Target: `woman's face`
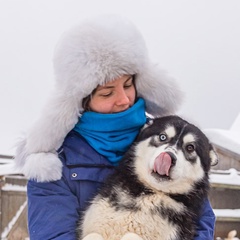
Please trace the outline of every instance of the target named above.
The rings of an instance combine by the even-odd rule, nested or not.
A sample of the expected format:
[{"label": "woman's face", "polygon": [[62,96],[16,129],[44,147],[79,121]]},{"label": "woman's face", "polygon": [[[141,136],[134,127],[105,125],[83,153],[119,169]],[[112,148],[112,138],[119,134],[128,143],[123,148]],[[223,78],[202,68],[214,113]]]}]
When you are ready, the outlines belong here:
[{"label": "woman's face", "polygon": [[134,103],[135,101],[136,93],[134,84],[133,80],[133,76],[129,75],[124,75],[102,86],[98,86],[93,94],[89,103],[89,107],[91,111],[102,113],[116,113],[124,111],[131,107]]}]

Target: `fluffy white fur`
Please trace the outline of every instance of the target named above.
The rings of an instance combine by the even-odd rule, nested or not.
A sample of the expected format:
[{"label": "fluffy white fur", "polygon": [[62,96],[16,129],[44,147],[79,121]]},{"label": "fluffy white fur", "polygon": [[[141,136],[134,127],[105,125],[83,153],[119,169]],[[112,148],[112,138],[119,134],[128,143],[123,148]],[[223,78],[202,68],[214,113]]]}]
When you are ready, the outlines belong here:
[{"label": "fluffy white fur", "polygon": [[[126,235],[130,232],[135,233],[133,238],[131,240],[145,239],[150,240],[152,239],[152,236],[158,236],[162,232],[166,231],[166,228],[168,233],[166,237],[161,238],[162,240],[173,239],[176,235],[177,227],[169,224],[167,219],[161,219],[157,216],[152,214],[153,209],[157,206],[163,204],[170,209],[180,212],[185,211],[180,204],[178,204],[160,192],[155,195],[149,196],[143,195],[139,197],[138,203],[138,207],[145,210],[145,212],[139,211],[129,213],[129,211],[121,211],[121,214],[116,213],[115,209],[105,200],[100,201],[96,200],[94,207],[90,207],[86,213],[82,227],[83,231],[84,240],[89,240],[88,235],[92,236],[93,228],[95,232],[100,233],[104,240],[118,240],[125,239]],[[91,238],[91,240],[100,240],[100,238]],[[160,197],[157,196],[159,193]],[[107,231],[104,230],[107,228]]]},{"label": "fluffy white fur", "polygon": [[145,99],[147,112],[155,116],[163,116],[175,112],[181,101],[181,94],[174,80],[170,77],[149,59],[144,41],[137,28],[130,22],[118,16],[103,16],[88,20],[65,33],[56,47],[54,57],[54,65],[56,81],[56,88],[50,99],[47,103],[40,118],[36,122],[27,134],[26,138],[18,147],[15,158],[17,167],[29,178],[39,181],[49,181],[61,179],[61,164],[57,157],[56,151],[63,141],[68,132],[72,129],[77,122],[79,114],[82,110],[82,99],[91,93],[95,89],[97,85],[101,85],[113,80],[124,74],[135,74],[136,78],[136,85],[138,96]]},{"label": "fluffy white fur", "polygon": [[[134,233],[128,233],[124,235],[121,239],[116,239],[119,240],[144,240],[136,234]],[[93,234],[90,234],[83,238],[83,240],[104,240],[102,236],[101,235],[96,233],[91,233]],[[112,238],[111,240],[113,240]]]}]

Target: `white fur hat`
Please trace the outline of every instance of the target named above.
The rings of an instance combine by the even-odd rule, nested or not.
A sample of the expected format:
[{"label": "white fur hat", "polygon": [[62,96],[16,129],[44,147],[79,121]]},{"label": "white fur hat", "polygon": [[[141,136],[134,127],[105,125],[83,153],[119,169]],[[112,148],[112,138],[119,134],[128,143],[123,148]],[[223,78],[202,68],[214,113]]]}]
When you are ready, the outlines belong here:
[{"label": "white fur hat", "polygon": [[125,74],[135,75],[135,81],[138,96],[144,98],[146,102],[146,111],[155,116],[161,116],[174,113],[179,105],[181,98],[181,94],[174,80],[168,76],[154,64],[150,61],[144,40],[137,28],[131,22],[118,16],[108,15],[87,20],[81,24],[73,28],[64,34],[55,49],[54,62],[56,81],[55,91],[46,105],[41,116],[28,133],[25,139],[20,142],[17,149],[15,158],[17,167],[29,178],[40,182],[57,180],[61,178],[62,172],[62,165],[59,159],[56,151],[61,145],[68,132],[74,127],[78,120],[79,114],[82,110],[82,99],[90,94],[98,85],[102,85],[117,78]]}]

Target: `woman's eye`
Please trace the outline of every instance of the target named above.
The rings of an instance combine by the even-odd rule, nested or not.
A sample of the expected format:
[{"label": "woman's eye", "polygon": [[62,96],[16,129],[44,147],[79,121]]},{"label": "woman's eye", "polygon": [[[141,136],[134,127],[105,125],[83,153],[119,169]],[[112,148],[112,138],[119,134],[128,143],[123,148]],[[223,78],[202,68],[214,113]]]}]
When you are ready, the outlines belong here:
[{"label": "woman's eye", "polygon": [[167,138],[166,134],[160,134],[159,137],[160,141],[166,141],[167,139]]},{"label": "woman's eye", "polygon": [[112,95],[112,92],[108,92],[110,93],[104,93],[99,96],[105,97],[108,97]]},{"label": "woman's eye", "polygon": [[129,88],[133,86],[133,83],[131,83],[124,85],[124,88]]},{"label": "woman's eye", "polygon": [[132,77],[130,78],[125,82],[124,87],[125,88],[129,88],[133,86],[133,78]]},{"label": "woman's eye", "polygon": [[195,146],[192,144],[188,144],[185,148],[187,152],[191,153],[192,152],[195,150]]}]

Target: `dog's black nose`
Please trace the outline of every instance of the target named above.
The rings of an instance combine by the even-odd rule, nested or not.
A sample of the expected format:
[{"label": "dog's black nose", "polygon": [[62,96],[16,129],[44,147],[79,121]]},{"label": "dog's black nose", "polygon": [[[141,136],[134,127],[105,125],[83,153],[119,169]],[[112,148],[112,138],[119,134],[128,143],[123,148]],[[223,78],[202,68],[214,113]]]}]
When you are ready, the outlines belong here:
[{"label": "dog's black nose", "polygon": [[175,165],[177,160],[177,158],[174,153],[173,153],[169,151],[165,152],[168,153],[170,156],[172,161],[172,165]]}]

